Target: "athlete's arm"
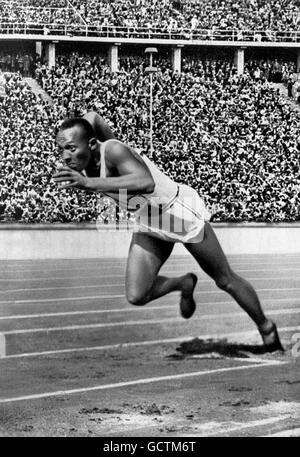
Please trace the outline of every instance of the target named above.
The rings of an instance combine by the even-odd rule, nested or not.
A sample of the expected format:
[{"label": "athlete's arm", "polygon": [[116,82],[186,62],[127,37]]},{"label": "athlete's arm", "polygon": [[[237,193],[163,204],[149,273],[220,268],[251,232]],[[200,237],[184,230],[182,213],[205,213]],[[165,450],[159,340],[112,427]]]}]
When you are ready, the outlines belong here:
[{"label": "athlete's arm", "polygon": [[101,116],[97,113],[93,111],[91,111],[87,113],[82,117],[85,119],[91,124],[93,128],[95,133],[95,137],[100,141],[103,142],[109,139],[114,139],[116,138],[114,134],[111,129]]},{"label": "athlete's arm", "polygon": [[67,167],[63,167],[55,176],[56,183],[68,181],[68,184],[63,184],[62,188],[78,187],[87,191],[117,193],[122,189],[126,189],[127,193],[149,193],[153,192],[154,186],[154,182],[151,174],[148,168],[137,154],[124,144],[113,141],[107,144],[106,153],[106,161],[118,176],[114,177],[100,178],[93,178],[85,177],[80,173]]}]

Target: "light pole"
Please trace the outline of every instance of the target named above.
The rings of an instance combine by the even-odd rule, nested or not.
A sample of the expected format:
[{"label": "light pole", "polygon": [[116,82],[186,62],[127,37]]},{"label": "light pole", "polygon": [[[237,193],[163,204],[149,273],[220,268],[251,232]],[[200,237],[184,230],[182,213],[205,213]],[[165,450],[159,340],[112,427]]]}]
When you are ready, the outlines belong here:
[{"label": "light pole", "polygon": [[145,49],[145,54],[149,54],[150,62],[150,63],[149,67],[146,67],[145,71],[148,75],[149,73],[150,85],[150,149],[151,157],[152,159],[154,155],[153,144],[153,73],[157,73],[157,67],[153,67],[153,54],[157,53],[158,51],[155,47],[150,47]]}]

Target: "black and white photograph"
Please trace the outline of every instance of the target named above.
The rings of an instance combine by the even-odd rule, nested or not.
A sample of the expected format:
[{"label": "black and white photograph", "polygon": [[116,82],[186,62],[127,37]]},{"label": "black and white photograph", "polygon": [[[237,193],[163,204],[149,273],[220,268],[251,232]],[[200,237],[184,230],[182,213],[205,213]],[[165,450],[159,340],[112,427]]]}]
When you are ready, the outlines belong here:
[{"label": "black and white photograph", "polygon": [[0,0],[0,437],[99,438],[98,454],[189,453],[200,455],[199,438],[300,437],[300,0]]}]

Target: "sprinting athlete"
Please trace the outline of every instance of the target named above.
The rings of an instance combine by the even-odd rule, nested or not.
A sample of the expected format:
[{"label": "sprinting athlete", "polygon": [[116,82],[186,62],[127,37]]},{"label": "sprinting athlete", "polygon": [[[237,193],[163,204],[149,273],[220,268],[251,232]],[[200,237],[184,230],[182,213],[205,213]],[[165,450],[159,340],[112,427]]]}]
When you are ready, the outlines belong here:
[{"label": "sprinting athlete", "polygon": [[267,352],[283,350],[275,323],[265,316],[254,288],[232,270],[212,228],[208,221],[210,216],[202,200],[195,190],[185,185],[175,183],[161,171],[144,154],[140,155],[128,146],[115,139],[113,132],[98,113],[90,112],[82,118],[69,118],[61,124],[56,139],[57,144],[65,164],[54,176],[55,181],[63,188],[79,188],[89,192],[98,192],[114,199],[118,205],[124,205],[120,198],[126,190],[126,201],[127,209],[135,209],[137,220],[129,251],[126,274],[126,298],[131,304],[140,306],[174,291],[181,291],[180,306],[181,315],[187,319],[193,315],[196,305],[193,294],[197,281],[197,276],[192,272],[179,277],[171,278],[159,275],[159,271],[170,255],[176,242],[181,242],[196,260],[200,266],[215,282],[218,287],[230,294],[255,323],[262,337]]}]

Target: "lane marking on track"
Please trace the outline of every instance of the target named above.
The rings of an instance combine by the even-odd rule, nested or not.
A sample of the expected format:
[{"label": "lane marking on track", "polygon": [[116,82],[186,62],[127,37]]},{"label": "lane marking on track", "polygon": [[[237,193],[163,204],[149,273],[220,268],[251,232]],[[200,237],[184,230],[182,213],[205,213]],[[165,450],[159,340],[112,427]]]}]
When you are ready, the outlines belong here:
[{"label": "lane marking on track", "polygon": [[[27,273],[40,272],[42,268],[42,270],[46,272],[69,271],[85,271],[83,272],[92,271],[99,271],[101,274],[101,258],[99,261],[99,265],[94,267],[93,266],[84,268],[84,266],[72,267],[71,268],[67,266],[63,268],[53,266],[53,268],[43,268],[45,267],[30,269],[26,268],[17,270],[13,268],[11,269],[1,269],[0,273],[14,273],[12,274],[20,273],[29,272]],[[281,267],[282,266],[299,266],[300,260],[297,259],[295,262],[284,262],[278,263],[270,262],[230,262],[231,266],[237,267],[241,265],[250,266],[254,265],[263,266]],[[104,269],[107,270],[107,268],[112,268],[113,270],[122,268],[122,271],[126,265],[125,261],[123,265],[120,265],[120,261],[116,260],[117,261],[109,265],[104,265]],[[188,261],[190,262],[180,262],[180,267],[197,266],[196,262]],[[178,269],[178,261],[172,265],[168,264],[168,268],[173,267],[175,270]],[[273,265],[269,264],[273,263]]]},{"label": "lane marking on track", "polygon": [[[138,307],[115,308],[101,310],[95,309],[96,310],[74,311],[63,312],[43,313],[28,314],[16,315],[12,315],[0,316],[0,321],[9,320],[15,320],[44,318],[55,317],[73,316],[96,315],[116,313],[144,313],[150,311],[157,311],[161,310],[174,309],[174,305],[152,306],[148,306],[137,308]],[[197,311],[201,312],[203,307],[206,306],[233,305],[237,304],[233,301],[222,301],[218,302],[202,302]],[[267,300],[263,300],[262,303],[264,305],[268,303],[272,303],[277,302],[282,303],[291,302],[291,299],[271,299]],[[278,310],[272,308],[271,310],[267,310],[266,312],[275,312]],[[290,309],[294,311],[297,308],[288,308]],[[294,299],[296,302],[300,299]],[[223,314],[227,316],[227,312]],[[298,306],[298,303],[294,304]],[[233,314],[236,315],[237,312]],[[243,315],[245,313],[240,313]]]},{"label": "lane marking on track", "polygon": [[0,333],[0,358],[2,358],[6,357],[6,338],[4,334],[2,333]]},{"label": "lane marking on track", "polygon": [[[257,330],[252,330],[250,331],[245,331],[225,333],[219,333],[207,335],[201,335],[197,337],[193,336],[185,336],[174,338],[170,338],[155,340],[124,343],[119,343],[108,345],[90,347],[73,348],[53,350],[47,351],[26,353],[7,355],[4,359],[35,357],[73,353],[92,352],[97,351],[132,348],[165,344],[169,344],[192,341],[196,338],[203,340],[226,338],[249,337],[257,335]],[[300,330],[300,326],[282,327],[278,329],[281,333],[292,332]]]},{"label": "lane marking on track", "polygon": [[[4,331],[2,329],[2,334],[6,335],[13,335],[33,333],[53,332],[62,331],[68,331],[103,328],[119,327],[141,325],[145,326],[158,325],[164,323],[182,322],[182,317],[177,317],[171,318],[167,317],[167,318],[141,320],[113,322],[92,324],[82,324],[58,327],[45,327],[28,329],[24,329]],[[235,313],[227,313],[212,315],[213,314],[199,316],[199,317],[194,319],[194,321],[209,320],[234,317],[244,317],[246,312],[237,312]],[[283,315],[300,314],[300,309],[293,309],[277,310],[267,310],[266,313],[273,315]]]},{"label": "lane marking on track", "polygon": [[[58,298],[40,299],[34,299],[12,300],[1,300],[0,304],[26,304],[54,302],[60,302],[84,300],[108,299],[112,299],[121,298],[125,299],[125,294],[117,294],[115,295],[99,295],[89,296],[67,297]],[[256,292],[281,292],[300,291],[300,288],[256,288]],[[217,289],[216,290],[198,291],[195,292],[194,295],[216,294],[220,294],[224,295],[225,293],[224,291]],[[177,293],[179,292],[171,292],[171,294]]]},{"label": "lane marking on track", "polygon": [[[36,259],[20,261],[20,259],[14,260],[7,260],[1,261],[8,267],[24,267],[28,268],[34,264],[39,265],[42,267],[48,264],[51,266],[51,262],[53,264],[53,268],[55,268],[59,265],[64,267],[68,267],[72,264],[80,263],[80,265],[97,265],[114,266],[117,262],[126,264],[127,257],[122,257],[120,258],[112,258],[104,259],[98,258],[82,259],[78,258],[68,259],[44,259]],[[256,256],[247,254],[243,256],[230,255],[228,256],[230,263],[246,264],[260,264],[259,260],[264,263],[268,261],[269,263],[275,261],[282,262],[283,257],[287,261],[300,259],[300,253],[287,253],[285,254],[261,254]],[[175,264],[179,261],[183,263],[193,263],[193,259],[188,253],[185,255],[172,255],[167,261],[169,265]],[[244,257],[250,257],[248,259]]]},{"label": "lane marking on track", "polygon": [[[94,289],[110,287],[120,287],[124,288],[126,283],[122,281],[119,283],[99,284],[90,285],[70,286],[42,287],[31,288],[15,289],[8,289],[4,291],[0,291],[0,294],[7,295],[5,294],[38,291],[45,291],[66,290],[89,289]],[[275,277],[247,277],[247,280],[252,281],[258,281],[262,282],[267,281],[294,281],[297,279],[300,279],[300,277],[298,278],[293,275],[293,277],[279,277],[281,278]],[[203,279],[199,278],[197,283],[206,283],[214,285],[213,280],[211,279]]]},{"label": "lane marking on track", "polygon": [[73,297],[50,299],[37,299],[29,300],[31,299],[24,300],[20,300],[0,301],[0,304],[9,304],[36,303],[55,302],[68,301],[89,300],[104,299],[108,299],[125,298],[124,294],[121,294],[117,295],[99,295],[95,296],[77,297]]},{"label": "lane marking on track", "polygon": [[[96,311],[92,310],[90,311],[66,312],[25,315],[7,316],[1,316],[0,320],[18,320],[38,318],[45,318],[54,317],[90,315],[107,314],[111,312],[107,310],[103,311],[102,310]],[[149,325],[159,322],[164,322],[169,320],[173,321],[182,321],[182,317],[175,317],[171,318],[162,318],[158,321],[149,319],[141,321],[122,321],[94,324],[106,327],[121,325],[132,325],[144,323],[145,325],[149,322]],[[211,320],[230,317],[241,317],[245,316],[245,312],[241,311],[233,312],[210,314],[203,314],[198,317],[195,317],[194,320]],[[266,314],[281,315],[300,314],[300,309],[296,308],[289,308],[285,309],[269,309],[265,310]],[[143,308],[140,310],[135,310],[139,312],[147,311],[153,311],[165,309],[171,309],[175,307],[172,305],[169,306]],[[9,332],[30,332],[29,329],[20,330],[13,331],[1,331],[5,334],[13,334]],[[121,312],[136,311],[130,309],[122,310]],[[68,327],[53,327],[56,328],[68,329],[71,327],[67,326]],[[43,331],[52,329],[51,327],[39,330]],[[95,325],[93,324],[82,324],[84,329],[84,325]],[[114,310],[115,313],[120,312],[120,310]]]},{"label": "lane marking on track", "polygon": [[[124,388],[139,385],[147,385],[147,384],[178,380],[215,374],[238,371],[248,370],[254,368],[261,368],[279,365],[278,361],[271,363],[256,363],[252,365],[244,365],[237,367],[230,367],[211,370],[206,370],[195,372],[185,373],[174,375],[164,376],[149,378],[133,380],[125,382],[114,383],[82,388],[49,392],[9,398],[4,398],[0,399],[0,404],[17,402],[22,401],[28,401],[40,399],[51,398],[61,396],[65,396],[96,391],[106,390],[120,388]],[[280,366],[289,363],[287,362],[280,362]]]},{"label": "lane marking on track", "polygon": [[[238,425],[231,426],[229,422],[226,428],[226,423],[220,423],[220,424],[216,422],[200,424],[200,426],[196,425],[197,429],[192,435],[186,434],[180,435],[187,438],[192,436],[199,437],[215,436],[229,433],[245,429],[258,427],[275,424],[281,421],[286,420],[291,417],[288,415],[281,416],[253,421],[246,423],[242,423]],[[214,431],[209,431],[214,428]]]},{"label": "lane marking on track", "polygon": [[[13,283],[17,282],[47,281],[69,280],[88,279],[95,279],[106,278],[104,279],[111,278],[124,278],[124,273],[122,274],[114,274],[108,275],[106,274],[98,276],[85,275],[75,276],[70,276],[50,277],[52,278],[46,277],[39,277],[31,278],[31,277],[24,279],[25,278],[19,279],[12,278],[0,279],[0,283],[5,283],[9,282]],[[238,271],[239,273],[252,272],[273,272],[274,268],[266,269],[239,269]],[[280,268],[280,272],[285,271],[295,272],[296,271],[300,271],[300,268]],[[174,270],[171,271],[162,269],[161,271],[165,274],[172,274],[177,272]],[[203,275],[203,273],[200,269],[198,273]]]},{"label": "lane marking on track", "polygon": [[291,429],[285,430],[279,432],[266,435],[262,436],[263,437],[300,437],[300,428],[295,428]]}]

